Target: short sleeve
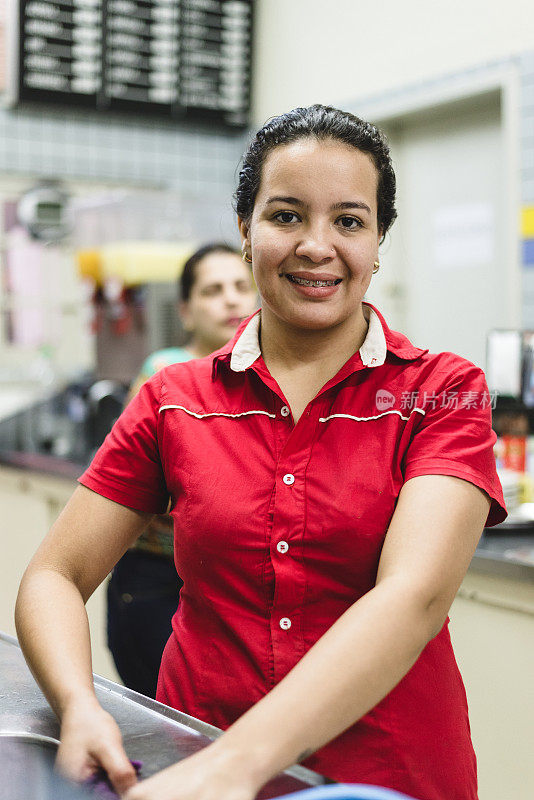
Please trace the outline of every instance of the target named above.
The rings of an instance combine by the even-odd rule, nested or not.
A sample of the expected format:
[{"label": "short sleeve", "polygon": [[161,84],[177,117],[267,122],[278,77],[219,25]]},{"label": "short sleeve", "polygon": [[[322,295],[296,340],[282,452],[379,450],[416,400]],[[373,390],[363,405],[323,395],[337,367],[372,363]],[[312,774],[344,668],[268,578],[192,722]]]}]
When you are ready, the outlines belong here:
[{"label": "short sleeve", "polygon": [[474,484],[486,492],[492,501],[486,524],[487,528],[503,521],[507,515],[501,486],[497,473],[493,448],[497,437],[491,427],[491,401],[484,374],[479,368],[457,357],[452,357],[448,367],[448,377],[437,386],[419,391],[416,414],[419,419],[405,457],[404,480],[427,474],[448,475],[461,478]]},{"label": "short sleeve", "polygon": [[161,381],[157,375],[144,384],[122,413],[96,454],[90,466],[78,480],[81,484],[107,498],[136,510],[151,513],[165,513],[168,503],[168,495],[158,445],[158,433]]}]

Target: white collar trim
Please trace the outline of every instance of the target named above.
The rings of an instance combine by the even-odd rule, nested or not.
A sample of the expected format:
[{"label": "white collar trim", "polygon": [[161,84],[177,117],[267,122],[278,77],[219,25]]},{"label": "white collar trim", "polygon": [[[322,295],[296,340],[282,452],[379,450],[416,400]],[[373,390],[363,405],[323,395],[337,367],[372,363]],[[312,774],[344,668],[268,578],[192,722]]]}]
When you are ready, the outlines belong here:
[{"label": "white collar trim", "polygon": [[261,354],[259,342],[260,323],[261,317],[259,310],[251,319],[246,326],[234,346],[231,355],[230,366],[233,371],[237,372],[244,371],[252,365]]},{"label": "white collar trim", "polygon": [[366,337],[359,351],[362,362],[366,367],[375,367],[383,365],[385,361],[387,352],[387,346],[384,331],[380,319],[372,307],[363,303],[363,312],[365,317],[369,324]]},{"label": "white collar trim", "polygon": [[[235,372],[245,371],[254,363],[261,354],[259,342],[259,336],[261,317],[261,312],[254,315],[246,326],[235,344],[231,354],[230,367]],[[359,351],[362,362],[366,367],[377,367],[385,363],[387,348],[383,327],[377,314],[370,306],[364,303],[363,308],[364,315],[369,324],[366,337]]]}]

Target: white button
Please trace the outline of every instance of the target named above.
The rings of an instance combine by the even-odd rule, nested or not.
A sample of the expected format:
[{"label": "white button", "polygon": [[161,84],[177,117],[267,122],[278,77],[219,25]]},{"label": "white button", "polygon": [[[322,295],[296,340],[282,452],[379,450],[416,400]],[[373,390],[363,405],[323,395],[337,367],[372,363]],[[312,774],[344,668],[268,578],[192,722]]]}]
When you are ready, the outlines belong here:
[{"label": "white button", "polygon": [[282,618],[279,624],[282,630],[288,630],[291,626],[291,620],[288,618]]},{"label": "white button", "polygon": [[280,412],[283,417],[287,417],[290,413],[290,410],[288,406],[283,406]]},{"label": "white button", "polygon": [[277,545],[277,551],[280,553],[285,553],[288,551],[289,547],[288,543],[284,541],[280,541]]},{"label": "white button", "polygon": [[295,478],[293,474],[288,473],[283,476],[283,482],[287,485],[291,485],[295,482]]}]

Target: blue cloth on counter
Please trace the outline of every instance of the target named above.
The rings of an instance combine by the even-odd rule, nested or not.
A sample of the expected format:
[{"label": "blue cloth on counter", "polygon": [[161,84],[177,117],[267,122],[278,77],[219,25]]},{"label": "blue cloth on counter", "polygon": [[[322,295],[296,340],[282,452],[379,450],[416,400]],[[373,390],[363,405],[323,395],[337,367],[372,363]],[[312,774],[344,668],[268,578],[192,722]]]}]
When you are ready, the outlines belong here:
[{"label": "blue cloth on counter", "polygon": [[365,784],[339,784],[328,786],[319,786],[285,795],[283,800],[416,800],[416,798],[411,797],[393,790],[373,785]]}]

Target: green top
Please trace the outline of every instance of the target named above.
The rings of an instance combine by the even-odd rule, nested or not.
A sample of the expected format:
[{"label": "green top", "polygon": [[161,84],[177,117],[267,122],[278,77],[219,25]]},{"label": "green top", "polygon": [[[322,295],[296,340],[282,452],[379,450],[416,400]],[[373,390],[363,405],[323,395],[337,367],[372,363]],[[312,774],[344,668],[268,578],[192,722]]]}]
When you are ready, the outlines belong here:
[{"label": "green top", "polygon": [[187,361],[193,358],[192,354],[182,347],[169,347],[155,352],[148,356],[143,363],[140,370],[140,376],[147,379],[163,368],[173,364]]},{"label": "green top", "polygon": [[[174,556],[173,551],[173,523],[169,514],[154,517],[132,548],[168,558],[172,560]],[[135,381],[146,380],[160,370],[175,363],[187,361],[193,358],[192,354],[182,347],[169,347],[155,352],[148,356],[142,364],[139,375]]]}]

